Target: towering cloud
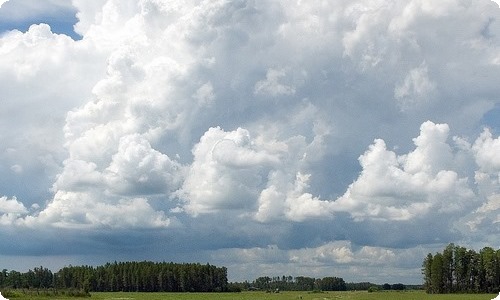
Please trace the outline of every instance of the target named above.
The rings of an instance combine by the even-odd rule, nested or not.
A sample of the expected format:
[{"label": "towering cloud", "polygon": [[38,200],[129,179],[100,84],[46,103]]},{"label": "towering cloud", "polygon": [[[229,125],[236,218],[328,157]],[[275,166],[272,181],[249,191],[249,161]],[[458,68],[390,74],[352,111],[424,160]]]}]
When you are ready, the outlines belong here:
[{"label": "towering cloud", "polygon": [[[184,259],[199,257],[218,260],[243,274],[252,260],[262,260],[261,272],[278,269],[290,274],[297,265],[308,272],[339,265],[355,280],[373,278],[356,271],[360,263],[382,258],[399,277],[409,269],[408,281],[419,281],[420,254],[440,243],[461,242],[478,245],[497,241],[500,204],[500,145],[496,123],[500,90],[496,78],[500,76],[499,35],[500,8],[493,1],[451,1],[411,0],[403,2],[373,1],[242,1],[72,0],[78,21],[74,28],[83,38],[76,41],[44,24],[34,24],[25,32],[14,30],[0,35],[1,140],[0,153],[0,221],[6,234],[44,231],[31,246],[19,241],[19,248],[32,255],[42,244],[53,241],[54,232],[70,235],[76,231],[86,237],[77,245],[100,245],[99,258],[116,244],[133,247],[125,241],[141,232],[147,258],[157,258],[163,248]],[[71,256],[75,246],[68,244],[62,254]],[[373,263],[369,272],[376,272],[382,261]]]}]

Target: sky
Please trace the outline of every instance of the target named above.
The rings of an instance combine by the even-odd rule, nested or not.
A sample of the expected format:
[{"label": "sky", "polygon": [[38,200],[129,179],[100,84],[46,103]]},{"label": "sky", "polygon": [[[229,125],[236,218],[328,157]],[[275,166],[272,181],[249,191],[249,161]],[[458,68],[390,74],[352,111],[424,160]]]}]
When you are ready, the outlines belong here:
[{"label": "sky", "polygon": [[0,253],[0,268],[22,271],[41,265],[55,270],[68,265],[97,265],[112,261],[142,260],[209,263],[228,268],[229,281],[252,280],[260,276],[336,276],[354,282],[421,284],[421,265],[426,254],[441,251],[449,242],[477,250],[487,246],[500,247],[500,7],[491,0],[334,0],[330,1],[176,0],[0,0]]}]

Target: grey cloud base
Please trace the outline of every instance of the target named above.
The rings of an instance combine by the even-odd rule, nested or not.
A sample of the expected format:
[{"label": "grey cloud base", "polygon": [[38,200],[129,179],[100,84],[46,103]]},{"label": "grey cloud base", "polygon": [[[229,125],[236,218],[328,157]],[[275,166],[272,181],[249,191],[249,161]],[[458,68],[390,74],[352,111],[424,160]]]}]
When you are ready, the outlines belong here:
[{"label": "grey cloud base", "polygon": [[[500,91],[496,80],[500,74],[498,5],[490,1],[436,1],[416,0],[394,3],[383,1],[282,2],[278,1],[98,1],[72,0],[79,20],[74,30],[84,37],[78,41],[53,33],[47,24],[33,25],[27,32],[13,31],[0,36],[0,85],[2,89],[0,171],[5,179],[0,185],[0,232],[10,243],[0,243],[0,261],[19,261],[23,255],[59,268],[62,263],[97,263],[118,259],[142,259],[204,261],[228,266],[231,279],[250,279],[263,275],[338,275],[352,281],[397,282],[419,283],[422,257],[449,242],[462,243],[469,247],[497,246],[500,220],[500,139],[496,125]],[[329,274],[333,268],[342,274]]]}]

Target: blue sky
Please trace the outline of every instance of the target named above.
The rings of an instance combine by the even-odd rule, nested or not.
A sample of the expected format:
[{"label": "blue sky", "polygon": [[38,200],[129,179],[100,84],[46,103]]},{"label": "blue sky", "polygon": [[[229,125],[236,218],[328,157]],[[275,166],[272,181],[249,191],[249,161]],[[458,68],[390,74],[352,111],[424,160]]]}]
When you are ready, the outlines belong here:
[{"label": "blue sky", "polygon": [[3,32],[16,29],[24,32],[28,30],[31,25],[36,24],[45,23],[50,25],[53,33],[65,34],[76,40],[82,37],[75,33],[73,27],[77,21],[76,15],[77,11],[72,5],[68,4],[71,1],[46,1],[22,0],[14,0],[3,3],[0,10],[0,32]]},{"label": "blue sky", "polygon": [[500,89],[497,82],[500,75],[500,8],[494,1],[451,1],[411,0],[398,2],[351,0],[293,2],[269,1],[195,1],[119,0],[28,1],[10,0],[0,6],[0,177],[0,264],[3,268],[22,270],[42,265],[56,270],[66,265],[97,264],[118,260],[148,260],[211,263],[228,267],[230,280],[252,280],[259,276],[338,276],[350,281],[421,283],[420,264],[427,253],[440,251],[450,242],[477,249],[487,246],[499,248],[500,212]]}]

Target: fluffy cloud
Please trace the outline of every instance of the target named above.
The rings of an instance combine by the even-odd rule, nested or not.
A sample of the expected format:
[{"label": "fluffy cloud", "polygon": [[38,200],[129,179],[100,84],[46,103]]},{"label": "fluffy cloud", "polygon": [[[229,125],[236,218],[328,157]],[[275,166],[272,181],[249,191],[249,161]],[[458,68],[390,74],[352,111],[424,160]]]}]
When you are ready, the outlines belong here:
[{"label": "fluffy cloud", "polygon": [[294,86],[290,86],[279,82],[281,78],[287,74],[283,70],[279,70],[269,69],[266,75],[266,80],[258,81],[255,85],[255,90],[254,90],[256,94],[268,94],[272,96],[285,95],[294,95],[296,90]]},{"label": "fluffy cloud", "polygon": [[[348,281],[356,280],[373,282],[377,280],[376,274],[383,273],[385,278],[390,282],[398,282],[405,278],[407,283],[414,280],[418,282],[419,278],[409,279],[407,269],[419,271],[420,265],[411,263],[411,257],[426,255],[421,249],[392,249],[366,246],[358,247],[347,241],[334,241],[315,247],[288,250],[272,245],[264,247],[257,247],[246,249],[222,249],[211,253],[210,258],[215,261],[223,261],[233,269],[238,270],[238,274],[250,273],[255,278],[259,276],[275,276],[279,274],[292,274],[297,267],[301,269],[300,275],[316,277],[333,276],[341,276]],[[243,278],[234,277],[235,280],[242,280]],[[401,264],[405,264],[405,268],[401,268]],[[359,272],[364,273],[360,278]]]},{"label": "fluffy cloud", "polygon": [[70,192],[58,191],[49,205],[35,217],[30,216],[24,219],[24,223],[29,227],[49,224],[56,227],[73,229],[96,228],[146,228],[167,227],[172,224],[170,219],[166,217],[163,212],[155,211],[150,204],[145,198],[113,199],[115,201],[98,202],[94,200],[100,196],[92,193],[74,192]]},{"label": "fluffy cloud", "polygon": [[15,198],[9,199],[5,196],[0,198],[0,224],[8,225],[17,218],[28,213],[28,211],[24,205]]},{"label": "fluffy cloud", "polygon": [[248,131],[240,128],[232,132],[227,133],[219,128],[211,128],[203,136],[193,150],[194,161],[182,189],[183,193],[188,201],[186,208],[189,212],[195,214],[222,209],[251,207],[266,176],[266,170],[279,163],[279,153],[269,153],[251,139]]},{"label": "fluffy cloud", "polygon": [[467,224],[476,232],[480,228],[490,233],[498,233],[498,227],[497,225],[500,221],[500,163],[498,152],[500,149],[500,138],[494,139],[489,129],[485,129],[471,147],[473,153],[477,164],[479,168],[475,173],[475,181],[482,194],[486,197],[486,201],[476,210]]},{"label": "fluffy cloud", "polygon": [[481,171],[487,173],[494,174],[500,171],[500,138],[494,139],[492,134],[489,129],[485,129],[478,139],[475,142],[472,148],[476,157],[476,161]]},{"label": "fluffy cloud", "polygon": [[[477,209],[473,214],[472,220],[470,220],[466,223],[472,231],[477,233],[479,229],[484,230],[486,235],[493,234],[498,234],[498,225],[500,222],[500,194],[494,194],[486,198],[487,202]],[[486,237],[487,241],[489,239]]]},{"label": "fluffy cloud", "polygon": [[[0,188],[0,222],[11,232],[44,229],[48,232],[86,233],[89,244],[96,243],[108,251],[102,240],[119,240],[137,230],[144,234],[149,257],[156,258],[168,240],[176,250],[193,249],[181,258],[192,259],[202,253],[244,272],[253,260],[262,262],[254,275],[279,270],[294,275],[300,267],[317,277],[327,273],[330,266],[340,266],[350,278],[372,280],[384,263],[391,267],[383,276],[396,280],[408,270],[419,273],[419,257],[439,243],[467,241],[474,244],[497,242],[499,217],[500,169],[498,128],[489,120],[499,102],[499,25],[500,9],[490,0],[472,2],[416,0],[401,2],[373,1],[208,1],[104,0],[96,1],[72,0],[78,19],[75,30],[83,39],[75,41],[44,24],[31,26],[26,32],[13,30],[0,36],[0,86],[2,90],[0,117],[0,171],[3,177]],[[364,265],[371,274],[360,275]],[[222,259],[232,253],[233,262]]]},{"label": "fluffy cloud", "polygon": [[172,160],[167,156],[153,149],[148,141],[138,136],[126,136],[120,140],[118,152],[113,155],[112,161],[106,171],[110,181],[109,186],[115,188],[119,193],[126,194],[143,194],[166,193],[176,190],[179,185],[182,178],[183,169],[181,165]]},{"label": "fluffy cloud", "polygon": [[306,162],[308,149],[313,143],[308,145],[302,137],[295,137],[285,141],[269,140],[264,136],[252,138],[248,130],[240,128],[227,133],[219,128],[211,128],[203,136],[193,150],[194,160],[180,193],[187,202],[185,207],[188,212],[195,215],[199,213],[215,212],[226,209],[246,209],[246,212],[253,210],[258,206],[258,210],[255,216],[257,220],[265,222],[277,218],[285,218],[293,220],[299,220],[314,216],[320,216],[324,214],[322,208],[324,202],[307,193],[310,174],[301,174],[301,163]]},{"label": "fluffy cloud", "polygon": [[383,140],[377,140],[359,159],[363,170],[359,178],[350,186],[345,195],[336,202],[338,206],[336,209],[349,211],[356,219],[372,218],[386,220],[407,220],[425,215],[432,211],[444,213],[458,210],[462,211],[468,209],[475,196],[469,186],[466,178],[459,178],[457,172],[451,170],[454,160],[451,148],[446,142],[449,130],[447,124],[435,124],[431,122],[422,123],[420,136],[413,140],[417,149],[406,155],[398,156],[392,151],[388,151]]},{"label": "fluffy cloud", "polygon": [[[102,63],[106,60],[101,53],[94,52],[88,43],[75,43],[67,36],[53,34],[48,24],[31,25],[27,32],[12,31],[0,37],[0,76],[2,83],[2,109],[0,113],[2,144],[0,155],[1,164],[9,167],[13,181],[0,184],[5,193],[17,195],[29,203],[39,202],[42,198],[49,197],[47,179],[53,180],[54,176],[60,171],[60,165],[66,154],[63,147],[64,139],[62,130],[64,126],[66,113],[75,106],[85,102],[91,94],[92,87],[103,73]],[[30,182],[30,188],[23,188],[17,192],[8,190],[12,184],[22,186],[24,182]]]},{"label": "fluffy cloud", "polygon": [[262,222],[270,221],[277,218],[284,217],[289,220],[296,221],[302,221],[313,218],[331,217],[331,202],[319,199],[308,192],[310,174],[303,174],[298,172],[294,181],[290,183],[286,183],[286,177],[282,172],[278,172],[272,175],[269,186],[261,192],[259,199],[259,208],[255,218]]},{"label": "fluffy cloud", "polygon": [[424,64],[420,66],[409,71],[408,75],[405,77],[404,82],[399,85],[395,87],[394,94],[400,105],[403,110],[411,107],[418,106],[420,101],[426,101],[435,88],[434,83],[429,79],[428,74],[428,67]]}]

